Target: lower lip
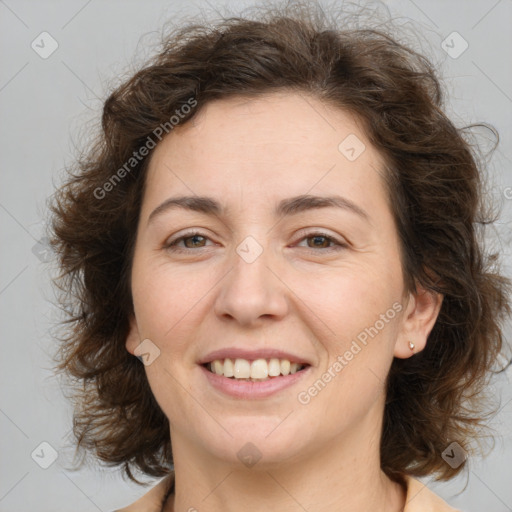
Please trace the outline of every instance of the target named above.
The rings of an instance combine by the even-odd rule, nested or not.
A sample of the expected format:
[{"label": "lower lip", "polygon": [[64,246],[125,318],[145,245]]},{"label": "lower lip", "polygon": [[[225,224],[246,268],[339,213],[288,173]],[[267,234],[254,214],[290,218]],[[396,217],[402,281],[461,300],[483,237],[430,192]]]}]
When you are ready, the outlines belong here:
[{"label": "lower lip", "polygon": [[229,378],[211,372],[203,366],[199,366],[211,385],[220,392],[233,397],[241,399],[254,399],[265,398],[293,385],[301,379],[309,371],[310,366],[298,372],[284,376],[275,377],[259,382],[246,381]]}]

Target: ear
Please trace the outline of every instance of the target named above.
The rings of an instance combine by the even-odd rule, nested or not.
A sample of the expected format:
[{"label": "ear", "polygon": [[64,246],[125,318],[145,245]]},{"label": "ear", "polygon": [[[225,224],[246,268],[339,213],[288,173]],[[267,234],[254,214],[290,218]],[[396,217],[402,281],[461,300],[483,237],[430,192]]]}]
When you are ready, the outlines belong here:
[{"label": "ear", "polygon": [[135,350],[140,344],[140,336],[136,320],[133,314],[130,318],[130,325],[128,334],[126,339],[125,346],[127,350],[130,354],[135,355]]},{"label": "ear", "polygon": [[[417,284],[417,291],[409,293],[409,299],[402,320],[402,325],[394,349],[394,356],[398,358],[407,358],[421,351],[425,348],[428,337],[434,326],[441,308],[443,299],[443,295],[430,290],[426,290]],[[415,346],[411,349],[410,342]]]}]

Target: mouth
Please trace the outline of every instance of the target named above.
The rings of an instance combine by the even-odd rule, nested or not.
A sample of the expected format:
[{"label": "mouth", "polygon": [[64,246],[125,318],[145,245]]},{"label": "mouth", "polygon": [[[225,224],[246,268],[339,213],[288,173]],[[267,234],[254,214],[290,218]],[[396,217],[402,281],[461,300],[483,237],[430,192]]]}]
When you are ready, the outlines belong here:
[{"label": "mouth", "polygon": [[258,382],[263,382],[305,371],[310,365],[307,363],[301,363],[282,358],[272,358],[268,359],[260,358],[254,360],[239,358],[226,358],[222,359],[217,359],[201,364],[205,369],[212,373],[235,381]]}]

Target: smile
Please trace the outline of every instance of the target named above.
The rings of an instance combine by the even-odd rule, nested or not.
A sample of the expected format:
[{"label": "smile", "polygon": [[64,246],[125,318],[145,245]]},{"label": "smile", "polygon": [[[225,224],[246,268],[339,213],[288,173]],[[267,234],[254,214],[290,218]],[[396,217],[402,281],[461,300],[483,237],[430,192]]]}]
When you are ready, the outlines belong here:
[{"label": "smile", "polygon": [[282,391],[292,386],[307,375],[312,368],[310,364],[292,361],[288,359],[278,358],[262,359],[228,358],[223,359],[219,358],[199,365],[208,385],[222,395],[245,400],[264,399],[273,395],[277,395]]},{"label": "smile", "polygon": [[251,360],[240,358],[233,359],[228,358],[224,359],[216,359],[203,365],[212,373],[232,379],[255,382],[259,382],[282,376],[294,374],[305,369],[308,364],[302,364],[285,359],[272,358],[268,359],[259,358],[251,361]]}]

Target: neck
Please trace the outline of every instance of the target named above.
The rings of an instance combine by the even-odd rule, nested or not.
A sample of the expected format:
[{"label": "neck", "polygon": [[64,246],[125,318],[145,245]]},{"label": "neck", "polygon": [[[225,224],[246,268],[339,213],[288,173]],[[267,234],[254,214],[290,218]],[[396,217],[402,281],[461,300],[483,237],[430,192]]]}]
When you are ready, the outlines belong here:
[{"label": "neck", "polygon": [[405,491],[402,486],[390,480],[380,469],[380,425],[370,413],[363,426],[359,426],[327,443],[309,448],[285,461],[269,465],[258,463],[251,468],[229,461],[220,460],[201,450],[185,436],[171,430],[175,466],[176,484],[172,511],[179,512],[194,510],[205,512],[233,512],[242,509],[252,512],[261,512],[269,510],[323,512],[331,511],[344,512],[397,512],[403,509],[405,502]]}]

